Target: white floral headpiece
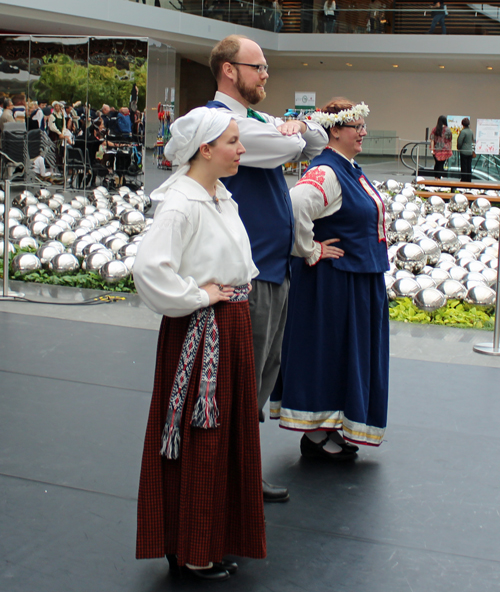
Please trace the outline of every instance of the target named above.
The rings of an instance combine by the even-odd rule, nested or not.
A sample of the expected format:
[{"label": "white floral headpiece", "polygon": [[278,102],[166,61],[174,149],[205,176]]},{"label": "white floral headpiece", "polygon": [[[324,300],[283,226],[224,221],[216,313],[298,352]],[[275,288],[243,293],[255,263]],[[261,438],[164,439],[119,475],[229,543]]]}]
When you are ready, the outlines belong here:
[{"label": "white floral headpiece", "polygon": [[324,112],[319,110],[307,116],[307,119],[320,124],[321,125],[326,128],[335,126],[336,124],[340,124],[356,121],[362,117],[366,117],[370,111],[367,105],[363,102],[352,107],[352,108],[343,110],[338,113],[332,113]]}]

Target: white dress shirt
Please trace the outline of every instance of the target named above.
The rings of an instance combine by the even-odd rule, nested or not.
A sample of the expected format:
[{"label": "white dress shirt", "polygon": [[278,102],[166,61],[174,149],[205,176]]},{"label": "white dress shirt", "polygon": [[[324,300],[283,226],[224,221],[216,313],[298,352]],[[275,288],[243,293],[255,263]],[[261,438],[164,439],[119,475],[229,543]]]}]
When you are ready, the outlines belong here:
[{"label": "white dress shirt", "polygon": [[140,244],[133,271],[135,284],[139,294],[148,307],[160,314],[172,317],[186,316],[198,309],[209,306],[209,294],[199,287],[211,282],[233,286],[246,284],[259,274],[252,260],[250,243],[245,229],[238,214],[238,207],[222,183],[217,182],[216,196],[219,200],[217,207],[212,197],[199,183],[187,176],[181,176],[166,192],[165,197],[156,210],[153,224]]},{"label": "white dress shirt", "polygon": [[241,156],[241,165],[259,168],[272,169],[282,165],[287,162],[306,160],[310,160],[323,151],[328,141],[328,137],[321,125],[308,121],[304,121],[308,130],[303,134],[295,134],[291,136],[285,136],[280,133],[277,127],[283,124],[283,120],[262,112],[258,112],[261,117],[266,120],[266,124],[255,119],[247,117],[247,111],[246,107],[231,97],[217,90],[214,100],[225,104],[235,117],[240,133],[240,140],[247,152]]}]

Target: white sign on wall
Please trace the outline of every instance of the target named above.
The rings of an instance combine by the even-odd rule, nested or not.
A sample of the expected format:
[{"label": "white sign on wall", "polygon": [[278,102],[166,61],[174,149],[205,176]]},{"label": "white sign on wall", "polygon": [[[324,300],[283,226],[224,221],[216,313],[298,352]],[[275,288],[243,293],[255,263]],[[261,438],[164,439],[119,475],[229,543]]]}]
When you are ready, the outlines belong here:
[{"label": "white sign on wall", "polygon": [[492,154],[499,155],[500,124],[500,120],[494,119],[477,119],[475,154]]},{"label": "white sign on wall", "polygon": [[316,102],[316,93],[312,92],[296,91],[295,94],[295,109],[314,109]]}]

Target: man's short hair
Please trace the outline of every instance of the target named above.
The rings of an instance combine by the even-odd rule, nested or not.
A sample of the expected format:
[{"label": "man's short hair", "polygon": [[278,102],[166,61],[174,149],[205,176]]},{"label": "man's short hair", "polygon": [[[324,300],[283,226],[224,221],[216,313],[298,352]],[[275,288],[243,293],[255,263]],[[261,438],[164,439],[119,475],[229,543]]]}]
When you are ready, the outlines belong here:
[{"label": "man's short hair", "polygon": [[9,106],[13,105],[13,103],[11,99],[7,97],[3,99],[3,108],[8,110]]},{"label": "man's short hair", "polygon": [[243,35],[230,35],[215,45],[211,52],[209,60],[209,65],[216,82],[220,79],[223,63],[235,61],[237,55],[240,48],[240,40],[249,38]]}]

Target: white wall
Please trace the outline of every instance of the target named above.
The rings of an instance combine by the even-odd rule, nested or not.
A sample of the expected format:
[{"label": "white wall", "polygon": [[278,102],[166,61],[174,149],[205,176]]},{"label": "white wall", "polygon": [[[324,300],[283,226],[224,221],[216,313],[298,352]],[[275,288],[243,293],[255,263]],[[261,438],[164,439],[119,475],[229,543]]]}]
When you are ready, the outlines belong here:
[{"label": "white wall", "polygon": [[355,101],[363,101],[369,105],[371,112],[367,120],[370,130],[396,130],[399,137],[411,141],[425,140],[425,127],[433,128],[440,114],[471,116],[471,128],[475,131],[477,118],[491,118],[500,119],[500,76],[493,74],[410,73],[353,72],[337,71],[273,70],[266,86],[267,98],[258,108],[281,117],[287,108],[294,108],[294,91],[316,91],[318,107],[334,96],[344,96]]}]

